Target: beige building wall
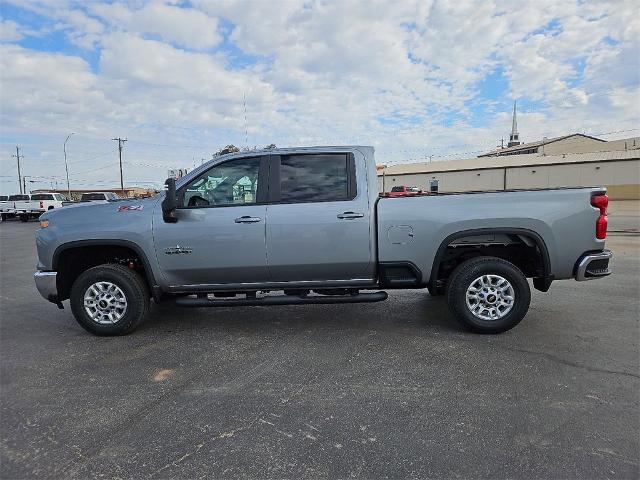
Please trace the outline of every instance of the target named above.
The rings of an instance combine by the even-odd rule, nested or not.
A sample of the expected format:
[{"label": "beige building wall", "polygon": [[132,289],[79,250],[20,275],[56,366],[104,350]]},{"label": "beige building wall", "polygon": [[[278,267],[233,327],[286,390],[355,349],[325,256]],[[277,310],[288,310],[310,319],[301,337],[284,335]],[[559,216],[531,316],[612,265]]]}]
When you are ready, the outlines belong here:
[{"label": "beige building wall", "polygon": [[[499,190],[503,189],[504,181],[504,169],[488,169],[486,170],[477,170],[449,172],[396,175],[385,175],[385,188],[388,193],[394,185],[416,186],[424,191],[430,190],[430,180],[438,180],[439,191],[444,192],[453,192],[475,190]],[[382,193],[382,177],[378,176],[379,190]]]},{"label": "beige building wall", "polygon": [[[510,167],[506,168],[506,189],[549,188],[568,186],[608,186],[611,199],[640,199],[640,160],[608,161],[568,164]],[[463,171],[433,172],[399,175],[385,175],[385,188],[387,192],[395,185],[416,186],[428,192],[430,179],[438,180],[440,192],[476,191],[481,190],[500,190],[504,188],[505,176],[505,168],[494,168]],[[379,188],[382,193],[382,177],[378,176]]]}]

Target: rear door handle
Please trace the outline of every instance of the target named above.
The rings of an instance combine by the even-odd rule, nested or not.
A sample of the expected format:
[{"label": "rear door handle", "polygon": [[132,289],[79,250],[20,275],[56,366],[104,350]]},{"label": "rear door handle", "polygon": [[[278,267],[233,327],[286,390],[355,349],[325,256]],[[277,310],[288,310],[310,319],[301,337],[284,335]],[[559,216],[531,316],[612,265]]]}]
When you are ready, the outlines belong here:
[{"label": "rear door handle", "polygon": [[352,219],[365,217],[363,213],[359,213],[348,211],[350,212],[345,212],[337,215],[337,218],[342,219]]},{"label": "rear door handle", "polygon": [[260,217],[243,216],[235,219],[235,223],[256,223],[261,221]]}]

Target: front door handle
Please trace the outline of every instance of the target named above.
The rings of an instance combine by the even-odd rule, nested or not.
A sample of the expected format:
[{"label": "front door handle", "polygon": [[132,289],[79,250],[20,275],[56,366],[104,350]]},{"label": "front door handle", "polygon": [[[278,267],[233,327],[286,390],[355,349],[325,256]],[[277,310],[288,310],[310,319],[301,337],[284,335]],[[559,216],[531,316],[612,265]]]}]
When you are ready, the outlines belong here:
[{"label": "front door handle", "polygon": [[342,219],[352,219],[365,217],[363,213],[358,213],[349,211],[337,215],[337,218]]},{"label": "front door handle", "polygon": [[261,221],[260,217],[243,216],[235,219],[235,223],[256,223]]}]

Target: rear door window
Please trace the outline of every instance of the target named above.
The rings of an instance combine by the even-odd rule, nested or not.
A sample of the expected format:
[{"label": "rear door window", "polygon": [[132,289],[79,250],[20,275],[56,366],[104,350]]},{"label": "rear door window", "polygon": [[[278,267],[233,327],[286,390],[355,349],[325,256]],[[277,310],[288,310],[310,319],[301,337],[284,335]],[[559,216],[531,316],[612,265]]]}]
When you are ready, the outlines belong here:
[{"label": "rear door window", "polygon": [[296,203],[352,200],[355,196],[355,174],[354,161],[351,154],[309,154],[280,156],[280,203]]},{"label": "rear door window", "polygon": [[8,199],[8,197],[6,196],[0,196],[0,201],[7,201]]},{"label": "rear door window", "polygon": [[8,200],[11,201],[27,201],[30,199],[29,195],[11,195]]}]

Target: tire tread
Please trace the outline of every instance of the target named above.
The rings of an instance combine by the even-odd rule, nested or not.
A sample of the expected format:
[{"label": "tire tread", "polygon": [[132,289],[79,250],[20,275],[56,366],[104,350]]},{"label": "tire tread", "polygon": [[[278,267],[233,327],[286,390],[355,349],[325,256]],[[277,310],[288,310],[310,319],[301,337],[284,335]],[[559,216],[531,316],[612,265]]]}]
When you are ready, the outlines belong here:
[{"label": "tire tread", "polygon": [[[517,266],[506,260],[496,257],[482,256],[470,259],[457,266],[448,279],[446,291],[447,302],[451,311],[462,326],[477,333],[501,333],[515,327],[525,316],[530,304],[530,288],[525,276]],[[468,309],[464,297],[468,286],[466,277],[490,272],[476,272],[486,265],[497,265],[499,269],[506,269],[514,278],[507,279],[517,291],[516,303],[512,309],[503,319],[484,324],[482,320],[476,319]],[[504,274],[505,272],[494,272]]]},{"label": "tire tread", "polygon": [[[78,276],[71,288],[70,301],[72,312],[79,324],[86,330],[96,335],[103,336],[125,335],[133,331],[147,316],[150,306],[150,300],[149,288],[140,274],[124,266],[117,264],[103,264],[88,269]],[[83,305],[84,290],[81,285],[87,280],[96,281],[106,273],[110,273],[121,277],[133,291],[133,298],[127,298],[128,304],[140,306],[140,311],[135,315],[126,315],[123,323],[118,322],[117,329],[101,327],[86,317]]]}]

